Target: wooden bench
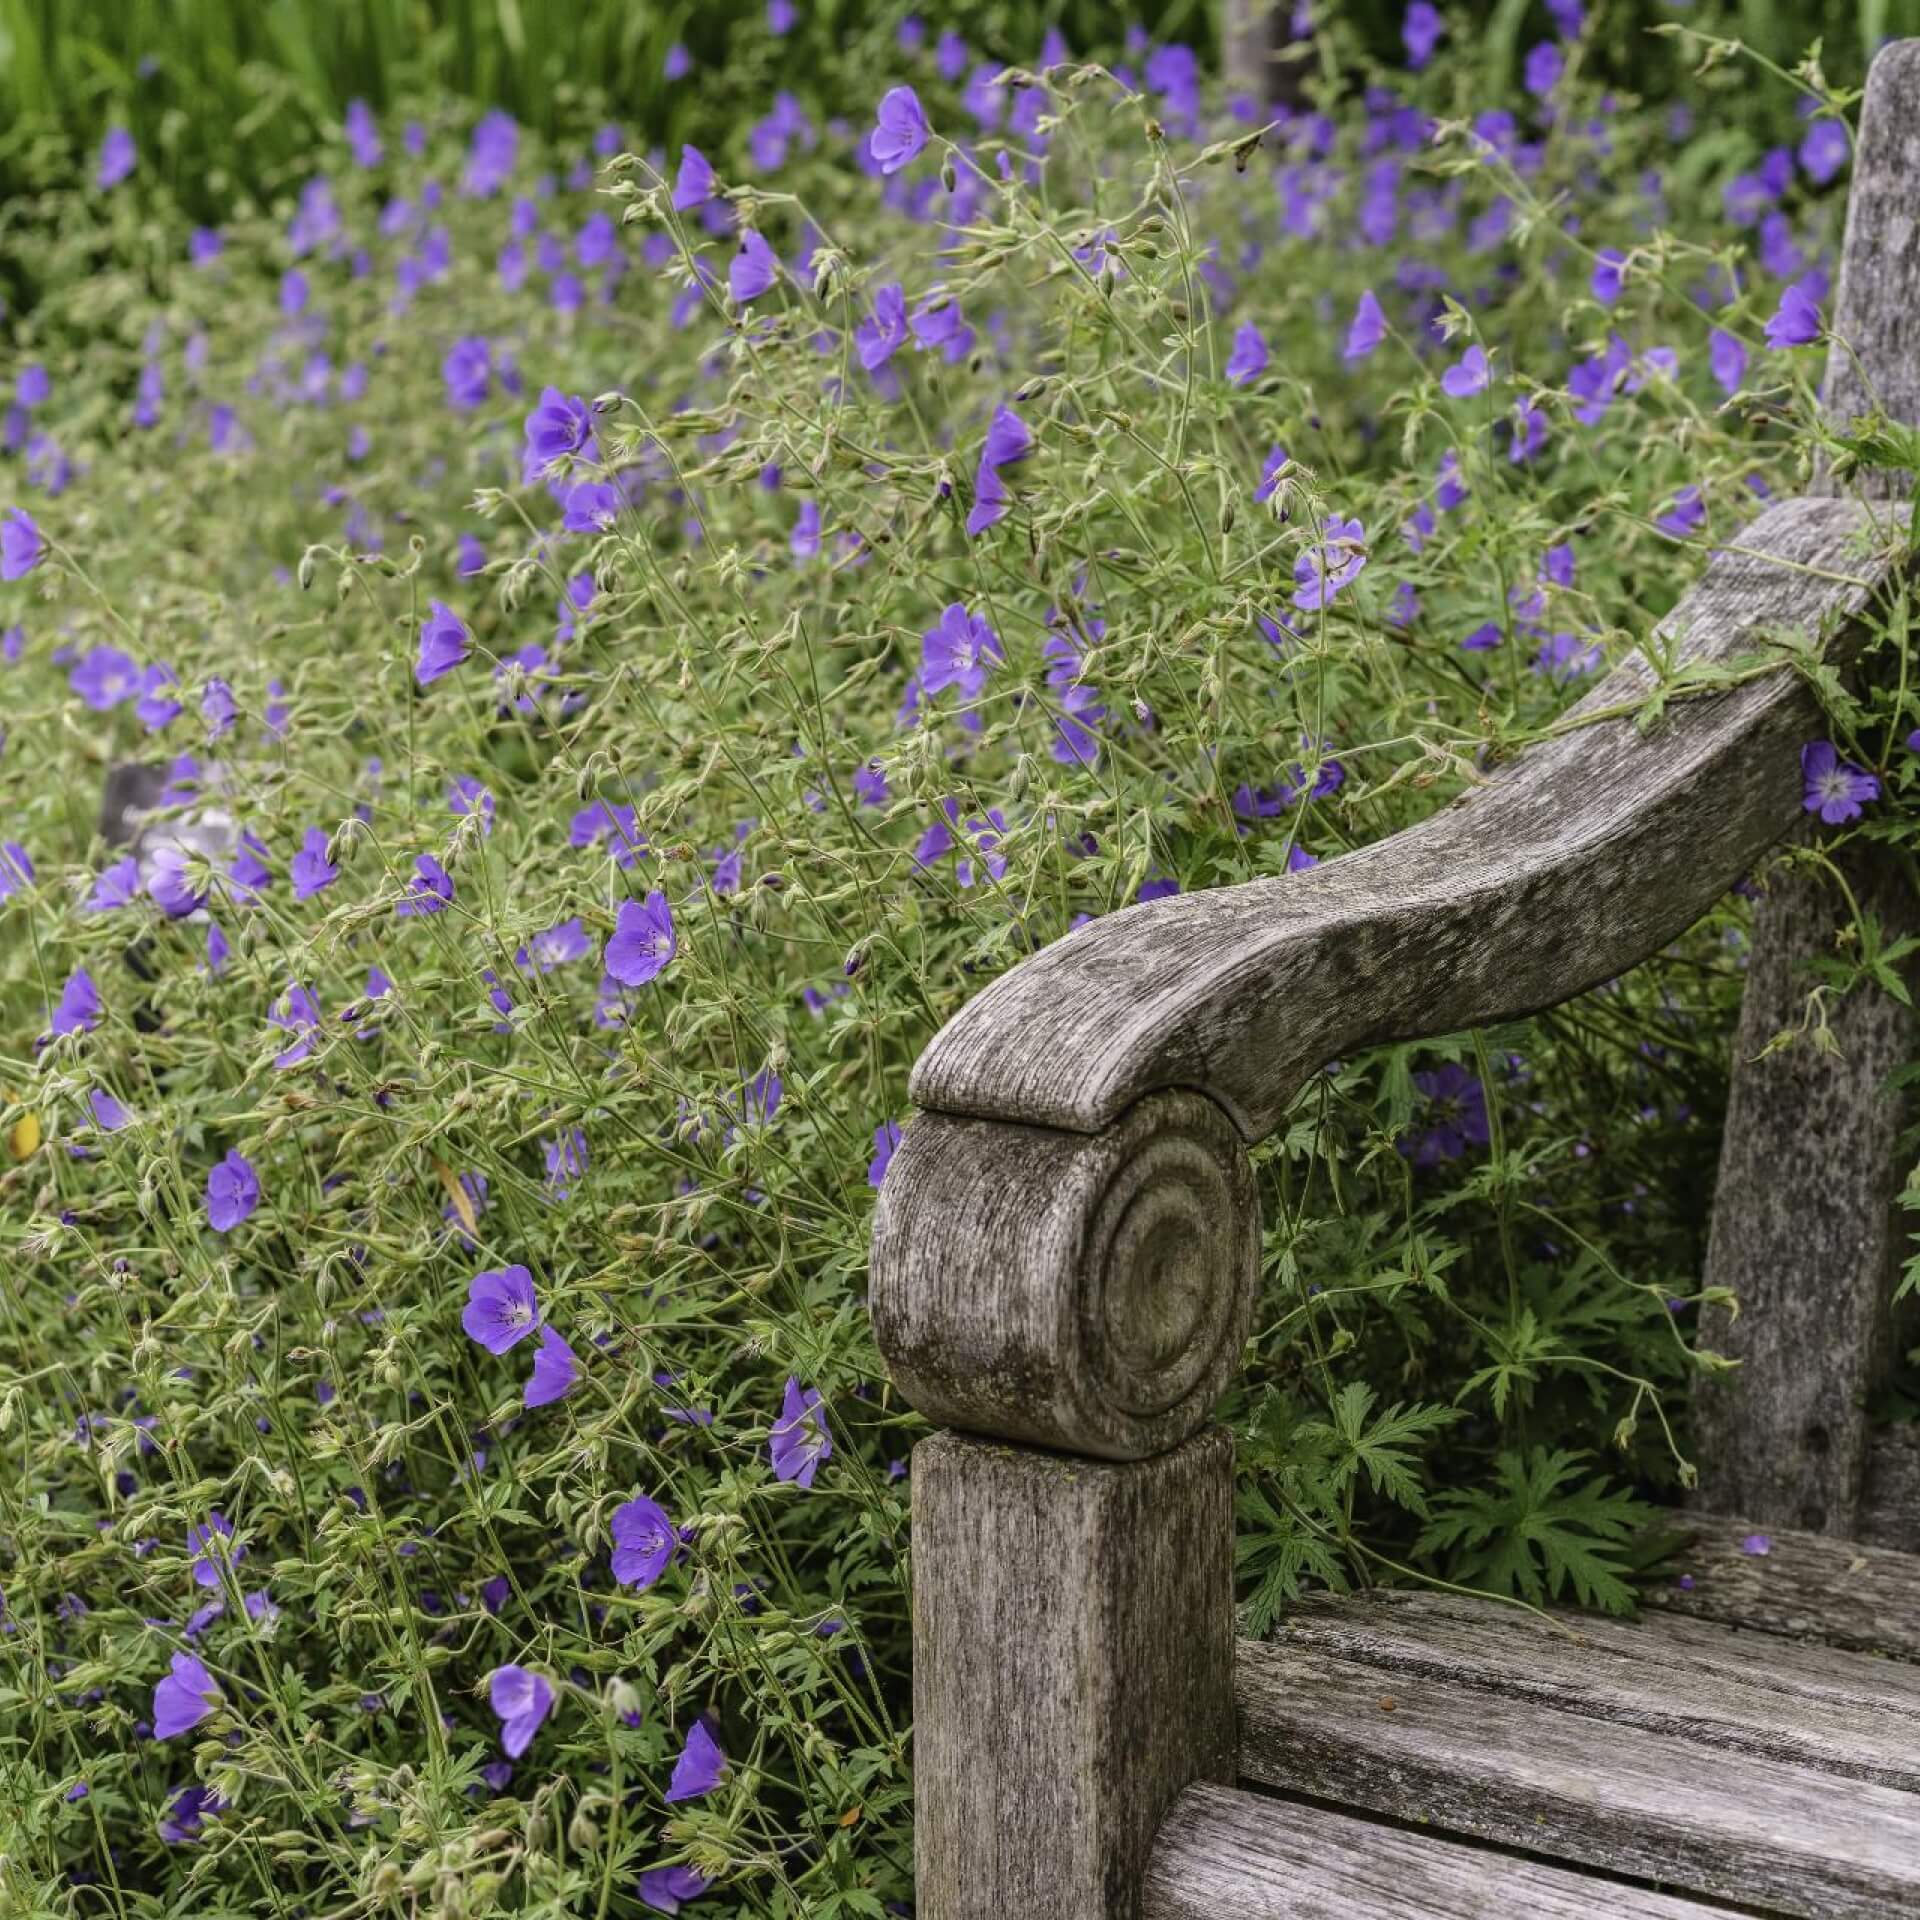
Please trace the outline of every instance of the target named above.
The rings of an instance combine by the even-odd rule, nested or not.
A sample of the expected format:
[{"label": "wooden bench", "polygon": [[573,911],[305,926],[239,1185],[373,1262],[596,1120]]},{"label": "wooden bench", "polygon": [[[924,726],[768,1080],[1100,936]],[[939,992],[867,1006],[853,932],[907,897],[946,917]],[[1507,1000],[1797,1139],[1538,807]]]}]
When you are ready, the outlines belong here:
[{"label": "wooden bench", "polygon": [[[1246,1147],[1273,1132],[1305,1079],[1350,1048],[1448,1034],[1544,1009],[1622,973],[1677,937],[1803,820],[1799,748],[1826,730],[1804,682],[1786,670],[1673,706],[1644,736],[1624,717],[1564,732],[1420,827],[1301,874],[1153,902],[1087,925],[995,980],[927,1048],[912,1081],[918,1113],[887,1175],[872,1261],[874,1323],[898,1388],[945,1431],[916,1448],[913,1477],[918,1909],[924,1920],[1211,1920],[1438,1915],[1914,1915],[1920,1897],[1920,1482],[1911,1448],[1877,1459],[1863,1401],[1887,1360],[1904,1109],[1885,1081],[1919,1052],[1915,1013],[1884,994],[1855,993],[1831,1010],[1836,1051],[1764,1044],[1800,1015],[1806,957],[1832,947],[1838,895],[1795,868],[1758,906],[1705,1274],[1744,1306],[1707,1341],[1744,1364],[1697,1406],[1703,1481],[1690,1587],[1642,1622],[1556,1619],[1451,1594],[1396,1592],[1301,1605],[1264,1644],[1234,1644],[1230,1438],[1206,1422],[1247,1341],[1261,1232]],[[1773,507],[1721,554],[1663,626],[1692,661],[1730,660],[1762,632],[1817,631],[1844,662],[1863,607],[1904,563],[1907,475],[1874,472]],[[1920,41],[1883,50],[1871,74],[1835,314],[1829,416],[1920,420]],[[1893,867],[1856,848],[1844,857],[1850,886],[1892,935],[1920,928],[1920,904]],[[1588,696],[1584,710],[1632,709],[1652,680],[1637,656]]]}]

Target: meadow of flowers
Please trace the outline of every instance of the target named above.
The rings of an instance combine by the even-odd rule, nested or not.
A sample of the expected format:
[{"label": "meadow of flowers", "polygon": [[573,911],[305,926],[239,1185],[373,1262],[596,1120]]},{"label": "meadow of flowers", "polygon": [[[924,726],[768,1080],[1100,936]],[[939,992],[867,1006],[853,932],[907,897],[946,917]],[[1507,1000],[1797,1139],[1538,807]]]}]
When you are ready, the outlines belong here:
[{"label": "meadow of flowers", "polygon": [[[724,146],[657,153],[614,124],[544,148],[503,114],[442,99],[384,118],[358,104],[275,200],[190,228],[117,129],[69,182],[3,216],[43,300],[7,322],[0,448],[0,1914],[871,1916],[911,1912],[908,1458],[918,1424],[881,1373],[864,1313],[867,1232],[917,1050],[980,982],[1083,919],[1153,895],[1300,869],[1424,816],[1525,742],[1645,632],[1759,501],[1802,484],[1850,154],[1847,93],[1707,43],[1689,101],[1652,110],[1583,77],[1604,18],[1556,0],[1514,100],[1476,98],[1467,20],[1414,0],[1392,70],[1321,27],[1322,97],[1272,124],[1177,45],[1021,46],[1018,67],[910,17],[867,62],[776,94]],[[1667,955],[1569,1008],[1511,1028],[1333,1062],[1261,1155],[1268,1288],[1237,1397],[1249,1625],[1308,1582],[1437,1577],[1625,1607],[1639,1527],[1683,1477],[1691,1327],[1747,905],[1737,897]],[[1832,828],[1898,838],[1915,779],[1905,679],[1808,744],[1808,805]]]}]

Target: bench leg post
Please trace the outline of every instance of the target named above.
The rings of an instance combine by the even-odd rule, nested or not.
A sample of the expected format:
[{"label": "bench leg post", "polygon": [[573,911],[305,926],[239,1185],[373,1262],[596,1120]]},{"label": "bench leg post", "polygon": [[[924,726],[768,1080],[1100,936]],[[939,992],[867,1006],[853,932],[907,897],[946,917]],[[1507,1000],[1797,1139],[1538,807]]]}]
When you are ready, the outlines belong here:
[{"label": "bench leg post", "polygon": [[1234,1780],[1231,1440],[1214,1428],[1153,1459],[1113,1464],[944,1433],[919,1445],[913,1456],[916,1835],[917,1910],[924,1920],[1138,1920],[1147,1857],[1160,1820],[1179,1791],[1195,1780]]}]

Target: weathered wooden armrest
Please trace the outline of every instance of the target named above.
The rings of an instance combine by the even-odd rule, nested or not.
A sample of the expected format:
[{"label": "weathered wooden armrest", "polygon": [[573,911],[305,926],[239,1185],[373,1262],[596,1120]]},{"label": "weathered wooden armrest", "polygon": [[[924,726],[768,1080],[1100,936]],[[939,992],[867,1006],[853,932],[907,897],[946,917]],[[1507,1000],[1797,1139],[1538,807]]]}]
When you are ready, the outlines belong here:
[{"label": "weathered wooden armrest", "polygon": [[[1631,718],[1655,682],[1644,656],[1634,655],[1573,709],[1572,725],[1421,825],[1309,871],[1140,905],[1086,925],[997,979],[937,1035],[912,1077],[919,1117],[888,1171],[873,1260],[875,1326],[898,1383],[919,1409],[948,1424],[1114,1458],[1142,1457],[1175,1444],[1203,1420],[1243,1342],[1260,1232],[1242,1145],[1270,1135],[1306,1076],[1350,1048],[1431,1036],[1539,1011],[1619,974],[1682,933],[1793,825],[1802,808],[1801,746],[1821,728],[1817,702],[1789,666],[1718,692],[1678,698],[1645,734]],[[1840,628],[1838,649],[1857,639],[1856,615],[1896,562],[1901,540],[1858,503],[1818,497],[1776,504],[1721,554],[1660,628],[1684,662],[1722,663],[1756,653],[1766,635]]]}]

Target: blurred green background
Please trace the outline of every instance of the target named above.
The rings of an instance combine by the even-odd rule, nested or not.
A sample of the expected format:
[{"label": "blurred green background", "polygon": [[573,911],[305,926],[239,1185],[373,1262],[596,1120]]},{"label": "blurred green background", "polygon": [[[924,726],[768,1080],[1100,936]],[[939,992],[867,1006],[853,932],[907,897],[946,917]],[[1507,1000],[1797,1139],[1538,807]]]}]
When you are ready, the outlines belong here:
[{"label": "blurred green background", "polygon": [[[379,109],[445,92],[503,108],[543,132],[613,118],[638,141],[724,136],[729,121],[757,115],[780,83],[805,94],[807,77],[827,54],[870,51],[877,81],[898,64],[890,35],[908,0],[799,0],[799,22],[784,40],[770,35],[759,0],[317,0],[0,0],[0,192],[66,178],[111,123],[131,128],[148,169],[194,213],[209,218],[241,190],[277,184],[311,153],[314,131],[357,95]],[[1735,35],[1785,63],[1822,37],[1830,74],[1857,81],[1867,52],[1888,34],[1920,33],[1920,0],[1602,0],[1599,58],[1620,84],[1657,96],[1675,87],[1684,68],[1676,43],[1650,37],[1646,27],[1664,19]],[[1129,19],[1213,56],[1221,0],[1144,0],[1130,9],[1099,0],[967,0],[919,7],[931,31],[953,25],[976,47],[1004,58],[1030,54],[1046,25],[1059,25],[1077,52],[1114,53]],[[1551,30],[1544,0],[1446,8],[1458,28],[1472,27],[1485,50],[1489,100],[1502,96],[1524,49]],[[1360,47],[1395,61],[1404,0],[1319,0],[1319,14],[1349,24]],[[662,75],[667,48],[678,41],[694,55],[694,78],[675,86]]]}]

